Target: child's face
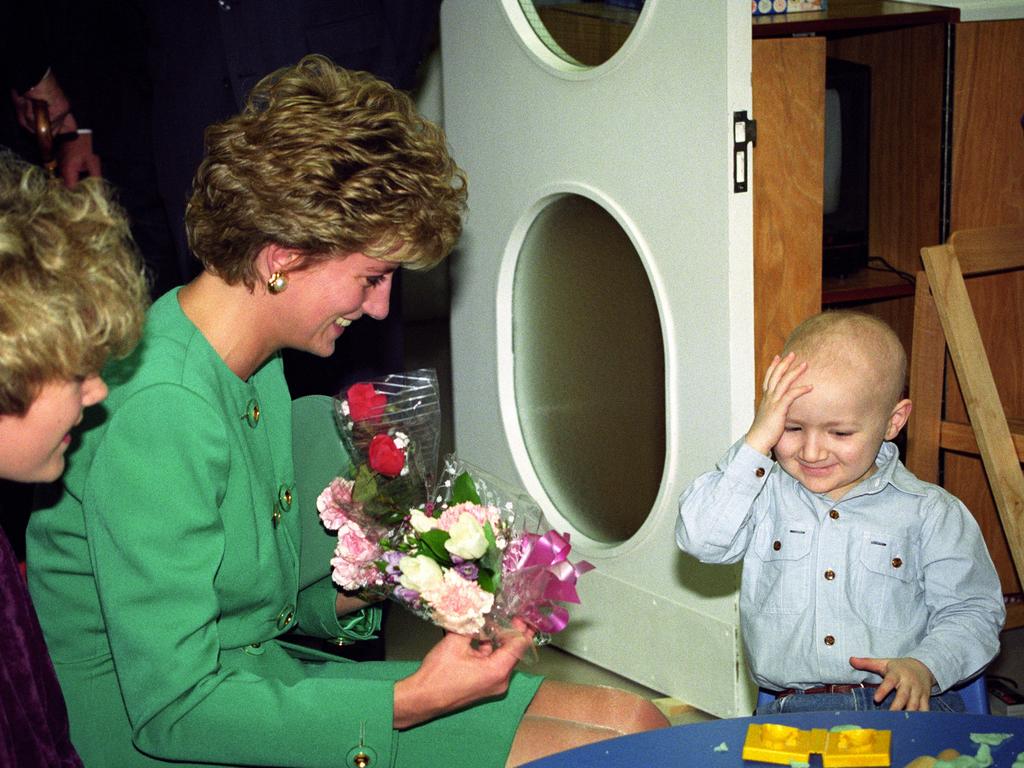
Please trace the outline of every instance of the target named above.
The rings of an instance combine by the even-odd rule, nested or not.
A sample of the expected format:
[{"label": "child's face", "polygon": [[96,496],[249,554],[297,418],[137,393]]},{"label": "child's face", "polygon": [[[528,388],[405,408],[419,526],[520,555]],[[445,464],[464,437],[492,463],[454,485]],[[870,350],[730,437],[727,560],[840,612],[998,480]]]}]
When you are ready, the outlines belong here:
[{"label": "child's face", "polygon": [[51,382],[44,385],[24,415],[0,415],[0,477],[21,482],[52,482],[62,474],[65,464],[64,454],[70,442],[70,430],[81,421],[84,408],[99,402],[106,397],[107,387],[98,375],[92,375],[82,380]]},{"label": "child's face", "polygon": [[856,485],[876,471],[875,458],[883,440],[894,438],[909,414],[910,401],[903,401],[890,410],[872,376],[859,375],[854,371],[815,368],[813,362],[797,383],[813,384],[813,389],[795,400],[789,409],[784,433],[774,449],[776,459],[786,471],[811,491],[828,495],[832,500],[839,500]]}]

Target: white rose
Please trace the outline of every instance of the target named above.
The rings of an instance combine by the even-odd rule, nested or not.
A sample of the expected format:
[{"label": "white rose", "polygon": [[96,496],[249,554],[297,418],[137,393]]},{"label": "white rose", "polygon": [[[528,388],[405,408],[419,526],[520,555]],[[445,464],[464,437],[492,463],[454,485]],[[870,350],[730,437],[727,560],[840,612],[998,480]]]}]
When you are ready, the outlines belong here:
[{"label": "white rose", "polygon": [[420,509],[410,509],[410,524],[415,531],[422,533],[438,528],[438,523],[437,519],[424,514]]},{"label": "white rose", "polygon": [[467,512],[463,512],[456,523],[449,530],[450,537],[445,543],[445,548],[452,554],[465,560],[471,560],[479,558],[486,552],[488,545],[483,528],[473,515]]},{"label": "white rose", "polygon": [[443,582],[443,574],[439,565],[432,559],[426,556],[419,555],[414,557],[406,556],[400,559],[398,565],[401,572],[400,583],[406,588],[424,594],[432,590],[436,590]]}]

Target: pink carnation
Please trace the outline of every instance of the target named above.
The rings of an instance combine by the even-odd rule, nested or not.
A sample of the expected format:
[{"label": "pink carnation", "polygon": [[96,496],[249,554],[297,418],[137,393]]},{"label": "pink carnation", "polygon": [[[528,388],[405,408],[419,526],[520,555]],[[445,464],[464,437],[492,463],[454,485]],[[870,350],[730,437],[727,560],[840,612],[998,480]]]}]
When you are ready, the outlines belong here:
[{"label": "pink carnation", "polygon": [[322,491],[317,500],[316,505],[321,519],[325,527],[331,530],[337,530],[349,520],[349,510],[359,511],[363,505],[352,501],[352,489],[354,485],[353,481],[338,477],[334,479],[327,488]]},{"label": "pink carnation", "polygon": [[485,591],[474,581],[466,580],[453,569],[446,569],[442,585],[421,596],[430,604],[434,622],[450,631],[465,635],[474,635],[482,629],[485,622],[484,615],[490,611],[493,605],[494,597],[491,593]]},{"label": "pink carnation", "polygon": [[338,529],[338,542],[331,563],[333,568],[332,579],[343,589],[352,590],[382,583],[384,578],[374,562],[382,558],[382,552],[377,542],[367,537],[363,530],[353,522],[345,520]]},{"label": "pink carnation", "polygon": [[525,559],[525,557],[529,555],[531,548],[528,538],[525,534],[520,534],[510,541],[503,554],[502,561],[502,573],[509,573],[519,569]]},{"label": "pink carnation", "polygon": [[496,528],[500,518],[499,510],[494,506],[474,504],[470,502],[464,502],[453,506],[446,507],[439,517],[439,527],[445,531],[449,531],[458,521],[462,513],[468,512],[483,526],[487,523],[491,523],[492,528]]}]

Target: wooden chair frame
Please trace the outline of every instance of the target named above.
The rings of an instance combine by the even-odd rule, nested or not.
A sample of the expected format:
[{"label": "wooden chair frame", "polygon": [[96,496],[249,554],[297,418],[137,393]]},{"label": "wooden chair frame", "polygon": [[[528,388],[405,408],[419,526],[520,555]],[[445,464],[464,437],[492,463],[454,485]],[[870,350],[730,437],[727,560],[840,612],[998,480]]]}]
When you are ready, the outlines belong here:
[{"label": "wooden chair frame", "polygon": [[[959,231],[953,234],[946,244],[922,248],[924,271],[917,274],[910,369],[910,396],[914,404],[907,435],[907,467],[923,480],[938,482],[940,448],[980,455],[1019,580],[1024,584],[1024,475],[1020,466],[1024,458],[1024,422],[1009,422],[1000,400],[966,286],[965,278],[1024,269],[1024,225]],[[948,348],[970,421],[968,425],[946,420],[943,413],[945,352]],[[1007,626],[1020,623],[1020,616],[1012,622],[1008,619]]]}]

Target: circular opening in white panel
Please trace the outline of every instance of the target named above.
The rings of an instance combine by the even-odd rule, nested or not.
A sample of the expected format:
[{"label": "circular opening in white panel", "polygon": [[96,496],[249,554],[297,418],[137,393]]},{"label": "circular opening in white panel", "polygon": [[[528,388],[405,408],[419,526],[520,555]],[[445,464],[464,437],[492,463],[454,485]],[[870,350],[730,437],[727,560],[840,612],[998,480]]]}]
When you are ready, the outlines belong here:
[{"label": "circular opening in white panel", "polygon": [[662,328],[652,286],[637,250],[617,220],[598,204],[581,195],[565,194],[544,207],[529,226],[516,262],[511,301],[514,394],[520,432],[531,466],[551,503],[577,531],[595,541],[607,544],[624,542],[636,533],[650,514],[661,484],[665,458],[665,372]]},{"label": "circular opening in white panel", "polygon": [[563,61],[576,66],[593,67],[603,64],[615,55],[631,34],[643,9],[644,0],[610,0],[583,2],[567,0],[517,0],[520,8],[533,33],[545,47]]}]

